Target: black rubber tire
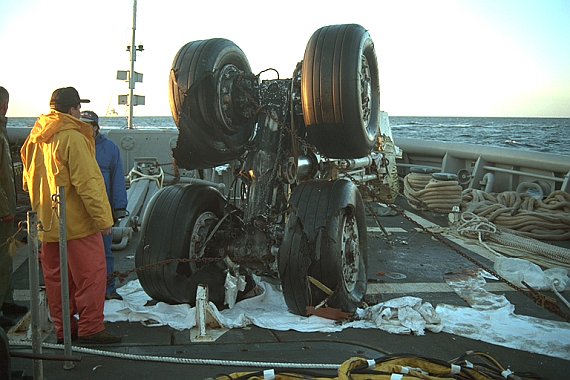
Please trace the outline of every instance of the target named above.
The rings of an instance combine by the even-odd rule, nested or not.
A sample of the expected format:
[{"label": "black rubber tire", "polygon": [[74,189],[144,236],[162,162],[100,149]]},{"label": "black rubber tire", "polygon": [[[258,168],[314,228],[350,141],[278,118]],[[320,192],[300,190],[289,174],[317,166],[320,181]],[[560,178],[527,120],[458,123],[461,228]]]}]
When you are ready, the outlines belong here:
[{"label": "black rubber tire", "polygon": [[353,313],[361,302],[366,292],[367,284],[367,272],[366,225],[364,213],[357,215],[352,207],[346,207],[330,217],[321,236],[319,248],[321,259],[316,263],[320,267],[314,269],[315,273],[319,273],[323,276],[320,281],[330,289],[335,291],[335,295],[327,302],[329,306]]},{"label": "black rubber tire", "polygon": [[172,115],[180,132],[177,147],[173,149],[173,154],[179,167],[187,169],[205,169],[225,164],[239,157],[244,151],[244,145],[252,134],[254,122],[239,118],[233,122],[240,127],[231,130],[226,127],[215,110],[219,108],[217,104],[219,97],[217,86],[221,70],[229,64],[246,73],[251,73],[250,65],[243,51],[231,41],[225,39],[217,38],[190,42],[182,47],[175,56],[170,74],[169,87],[169,95]]},{"label": "black rubber tire", "polygon": [[375,146],[380,124],[380,91],[377,59],[373,43],[369,34],[362,26],[354,24],[324,26],[318,30],[311,37],[306,47],[303,61],[301,85],[303,116],[307,131],[307,140],[317,148],[321,154],[331,158],[359,158],[368,155]]},{"label": "black rubber tire", "polygon": [[310,290],[311,288],[308,280],[309,268],[311,264],[310,253],[310,249],[307,237],[303,230],[303,224],[295,214],[291,214],[286,226],[284,239],[278,253],[278,268],[285,300],[289,310],[293,313],[298,315],[307,316],[306,307],[314,304]]},{"label": "black rubber tire", "polygon": [[[346,312],[354,312],[365,294],[367,283],[367,236],[364,206],[358,188],[351,182],[343,179],[335,181],[315,180],[305,182],[296,188],[291,197],[291,204],[295,212],[291,214],[286,226],[284,238],[278,254],[278,266],[285,300],[291,313],[305,316],[307,306],[316,306],[328,296],[309,281],[308,276],[313,277],[335,292],[328,302],[329,306],[341,309]],[[346,260],[342,253],[342,224],[349,219],[357,231],[358,237],[356,243],[360,256],[356,268],[357,272],[355,286],[347,286],[351,281],[345,281]]]},{"label": "black rubber tire", "polygon": [[[173,185],[162,189],[154,195],[148,205],[143,218],[139,243],[138,243],[135,256],[135,266],[139,267],[164,261],[173,258],[189,258],[189,249],[192,232],[197,219],[203,212],[212,212],[219,218],[223,217],[223,212],[226,201],[220,192],[215,188],[205,185]],[[167,265],[163,265],[137,272],[141,285],[147,294],[154,299],[172,304],[185,303],[194,304],[197,284],[192,278],[195,273],[188,264],[175,262]],[[213,265],[207,270],[215,273],[221,272]]]}]

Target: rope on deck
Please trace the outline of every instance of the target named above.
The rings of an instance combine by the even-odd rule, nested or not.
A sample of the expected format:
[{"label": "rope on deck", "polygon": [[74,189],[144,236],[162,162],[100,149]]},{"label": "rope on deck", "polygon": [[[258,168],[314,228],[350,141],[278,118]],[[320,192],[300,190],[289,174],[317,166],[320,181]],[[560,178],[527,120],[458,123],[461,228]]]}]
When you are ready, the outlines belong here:
[{"label": "rope on deck", "polygon": [[548,260],[550,265],[542,265],[540,258],[532,261],[542,266],[553,267],[552,262],[561,264],[565,268],[570,268],[570,250],[565,248],[545,243],[535,239],[517,235],[512,233],[507,230],[499,230],[495,225],[485,218],[468,211],[461,214],[461,220],[457,228],[457,232],[461,235],[470,238],[477,239],[490,250],[497,254],[495,250],[486,245],[483,241],[491,242],[514,249],[527,252],[534,256],[538,255]]},{"label": "rope on deck", "polygon": [[[485,218],[477,216],[471,212],[465,212],[461,214],[461,219],[456,231],[462,236],[470,238],[478,239],[480,243],[495,254],[500,255],[497,251],[490,247],[485,241],[499,244],[494,247],[507,247],[518,251],[527,253],[526,259],[542,266],[559,267],[567,270],[570,269],[570,250],[565,248],[548,244],[535,239],[520,236],[504,231],[498,230],[494,224],[490,222]],[[550,289],[570,308],[570,303],[560,294],[556,288],[560,283],[560,279],[550,282]],[[510,253],[503,250],[498,249],[508,254]]]},{"label": "rope on deck", "polygon": [[417,173],[412,172],[404,177],[404,194],[410,206],[418,210],[426,210],[435,212],[446,213],[452,212],[454,206],[459,206],[461,201],[462,193],[462,188],[456,180],[438,180],[433,178],[431,174]]},{"label": "rope on deck", "polygon": [[471,212],[477,216],[485,218],[502,230],[526,237],[542,240],[570,240],[570,194],[559,190],[552,193],[544,200],[537,199],[528,194],[520,194],[514,191],[499,193],[486,193],[480,190],[466,189],[462,195],[461,212]]},{"label": "rope on deck", "polygon": [[[269,362],[220,359],[188,358],[150,355],[134,354],[95,349],[86,347],[76,346],[72,346],[72,351],[87,354],[137,361],[143,361],[181,364],[200,365],[234,366],[237,367],[262,367],[311,369],[322,369],[335,370],[339,368],[340,364],[302,363]],[[9,346],[30,346],[33,344],[29,341],[17,341],[9,340]],[[53,349],[63,349],[65,345],[49,343],[42,343],[42,347]]]}]

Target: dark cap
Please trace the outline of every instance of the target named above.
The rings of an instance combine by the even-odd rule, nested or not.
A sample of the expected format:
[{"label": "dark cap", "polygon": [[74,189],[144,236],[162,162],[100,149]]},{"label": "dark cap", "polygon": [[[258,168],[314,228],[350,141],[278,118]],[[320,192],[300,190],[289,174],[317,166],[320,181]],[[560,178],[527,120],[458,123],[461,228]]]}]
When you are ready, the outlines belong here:
[{"label": "dark cap", "polygon": [[95,112],[91,111],[85,111],[81,113],[81,115],[80,120],[89,123],[95,123],[97,126],[98,124],[98,116]]},{"label": "dark cap", "polygon": [[74,87],[68,87],[55,90],[52,94],[50,102],[50,107],[55,109],[59,106],[72,106],[81,103],[88,103],[91,101],[87,99],[81,99],[77,91]]}]

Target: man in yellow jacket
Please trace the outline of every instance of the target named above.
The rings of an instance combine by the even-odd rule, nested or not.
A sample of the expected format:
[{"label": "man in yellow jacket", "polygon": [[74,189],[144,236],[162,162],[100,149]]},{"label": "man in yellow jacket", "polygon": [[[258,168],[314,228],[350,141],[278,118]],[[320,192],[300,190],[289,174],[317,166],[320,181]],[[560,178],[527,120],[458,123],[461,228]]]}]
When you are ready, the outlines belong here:
[{"label": "man in yellow jacket", "polygon": [[[42,265],[51,316],[55,324],[58,343],[63,343],[63,317],[71,318],[72,337],[83,343],[115,343],[121,341],[121,337],[106,330],[103,323],[106,282],[106,263],[102,235],[110,235],[113,222],[112,212],[106,195],[105,184],[95,157],[95,147],[91,126],[79,120],[81,104],[90,100],[81,99],[75,87],[55,89],[50,101],[51,112],[39,117],[21,150],[22,160],[24,166],[23,179],[24,189],[29,192],[32,208],[37,214],[42,226],[37,236],[42,243]],[[59,231],[58,218],[55,212],[52,196],[59,193],[59,186],[65,187],[69,276],[71,316],[62,316],[61,281],[59,255]],[[75,317],[79,313],[79,322]]]}]

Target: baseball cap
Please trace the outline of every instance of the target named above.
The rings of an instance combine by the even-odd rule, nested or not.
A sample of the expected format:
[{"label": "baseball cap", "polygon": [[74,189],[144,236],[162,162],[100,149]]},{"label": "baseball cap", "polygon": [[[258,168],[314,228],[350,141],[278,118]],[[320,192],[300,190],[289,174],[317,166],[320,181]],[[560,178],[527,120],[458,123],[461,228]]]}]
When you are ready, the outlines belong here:
[{"label": "baseball cap", "polygon": [[53,92],[50,101],[50,107],[54,109],[59,105],[62,106],[72,106],[81,103],[88,103],[91,101],[87,99],[81,99],[77,91],[74,87],[68,87],[64,88],[59,88]]},{"label": "baseball cap", "polygon": [[83,111],[85,112],[81,112],[80,120],[89,123],[95,123],[97,126],[98,124],[98,116],[95,112],[91,111]]}]

